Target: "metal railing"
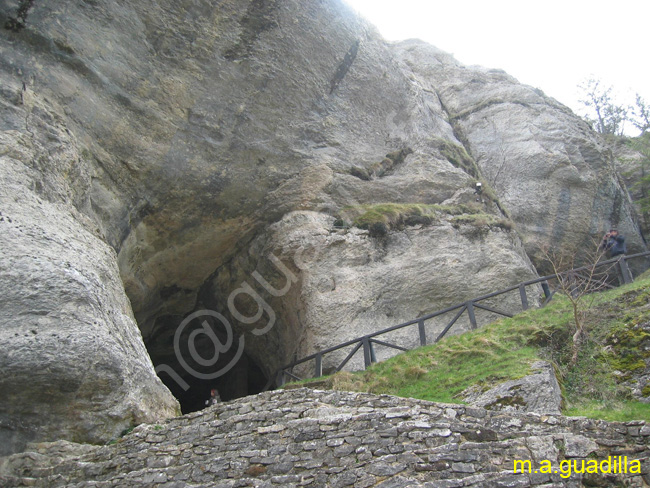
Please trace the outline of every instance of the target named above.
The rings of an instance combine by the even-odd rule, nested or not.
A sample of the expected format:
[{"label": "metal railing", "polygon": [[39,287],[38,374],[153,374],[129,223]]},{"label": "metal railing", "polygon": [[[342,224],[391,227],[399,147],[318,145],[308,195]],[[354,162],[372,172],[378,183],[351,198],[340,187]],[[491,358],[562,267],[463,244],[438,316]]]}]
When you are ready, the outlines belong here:
[{"label": "metal railing", "polygon": [[578,268],[557,274],[549,275],[524,282],[505,289],[475,298],[464,302],[376,332],[353,339],[323,350],[295,361],[279,369],[276,374],[275,380],[278,388],[286,383],[287,378],[299,381],[308,378],[301,378],[292,372],[294,367],[313,361],[314,366],[312,379],[323,375],[323,360],[324,356],[348,347],[354,346],[347,355],[331,372],[341,371],[358,352],[362,349],[364,361],[364,368],[368,368],[372,363],[377,362],[375,350],[375,344],[401,351],[408,351],[408,348],[379,339],[382,335],[413,326],[417,326],[419,338],[419,346],[427,346],[426,321],[456,312],[435,339],[434,343],[440,341],[466,312],[471,329],[478,328],[477,310],[483,310],[503,317],[514,317],[511,313],[505,312],[481,303],[493,298],[518,290],[520,298],[522,311],[528,310],[530,306],[527,291],[527,287],[540,284],[545,298],[540,302],[543,307],[552,299],[555,292],[551,290],[549,281],[556,280],[560,277],[570,274],[578,276],[582,272],[609,266],[606,272],[613,268],[616,269],[618,284],[625,284],[632,283],[634,279],[627,261],[650,256],[650,251],[628,256],[621,256],[598,263],[594,266]]}]

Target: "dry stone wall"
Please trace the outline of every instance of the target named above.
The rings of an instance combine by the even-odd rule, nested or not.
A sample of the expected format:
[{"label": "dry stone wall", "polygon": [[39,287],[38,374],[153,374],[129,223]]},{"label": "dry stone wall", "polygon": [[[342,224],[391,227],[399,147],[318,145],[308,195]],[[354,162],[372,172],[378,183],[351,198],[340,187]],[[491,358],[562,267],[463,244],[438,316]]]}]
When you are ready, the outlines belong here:
[{"label": "dry stone wall", "polygon": [[[349,392],[298,389],[270,392],[211,407],[205,410],[156,425],[141,425],[113,445],[99,447],[62,442],[33,445],[31,451],[0,459],[0,486],[69,487],[270,487],[275,486],[338,487],[462,487],[475,486],[514,487],[537,486],[646,486],[650,481],[648,451],[650,425],[640,421],[617,423],[550,415],[500,413],[462,405],[442,404],[410,399]],[[561,473],[513,474],[514,460],[531,460],[534,471],[547,459],[556,469],[563,460],[602,460],[621,457],[641,461],[641,474],[576,474],[566,479]]]}]

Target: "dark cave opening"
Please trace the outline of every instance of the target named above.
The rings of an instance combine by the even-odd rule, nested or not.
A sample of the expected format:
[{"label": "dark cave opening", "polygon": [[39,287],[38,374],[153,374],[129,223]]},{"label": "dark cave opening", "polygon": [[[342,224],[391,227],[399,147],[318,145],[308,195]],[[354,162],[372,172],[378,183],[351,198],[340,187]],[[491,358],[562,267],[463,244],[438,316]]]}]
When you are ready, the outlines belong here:
[{"label": "dark cave opening", "polygon": [[[184,319],[178,316],[167,316],[158,318],[154,330],[158,331],[146,343],[148,351],[159,377],[180,403],[182,413],[185,414],[203,409],[213,388],[217,390],[221,401],[227,401],[264,391],[265,387],[273,387],[269,382],[262,366],[245,350],[243,338],[227,328],[215,316],[193,314]],[[194,315],[198,317],[188,321]]]},{"label": "dark cave opening", "polygon": [[210,397],[211,389],[216,388],[222,401],[228,401],[245,396],[262,392],[267,384],[267,379],[260,368],[245,353],[232,369],[221,377],[211,380],[207,380],[190,376],[183,377],[189,388],[184,388],[171,376],[162,372],[158,375],[180,403],[182,413],[185,414],[206,408],[206,402]]}]

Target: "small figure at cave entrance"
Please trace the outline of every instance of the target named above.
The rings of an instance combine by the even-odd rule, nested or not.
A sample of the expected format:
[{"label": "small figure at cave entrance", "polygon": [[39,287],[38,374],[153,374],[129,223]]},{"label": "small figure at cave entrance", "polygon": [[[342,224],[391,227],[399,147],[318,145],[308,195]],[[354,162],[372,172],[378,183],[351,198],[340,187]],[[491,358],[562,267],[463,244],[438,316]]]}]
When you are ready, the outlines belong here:
[{"label": "small figure at cave entrance", "polygon": [[221,402],[221,400],[218,391],[214,387],[211,391],[211,394],[209,399],[205,401],[205,405],[207,406],[211,406]]}]

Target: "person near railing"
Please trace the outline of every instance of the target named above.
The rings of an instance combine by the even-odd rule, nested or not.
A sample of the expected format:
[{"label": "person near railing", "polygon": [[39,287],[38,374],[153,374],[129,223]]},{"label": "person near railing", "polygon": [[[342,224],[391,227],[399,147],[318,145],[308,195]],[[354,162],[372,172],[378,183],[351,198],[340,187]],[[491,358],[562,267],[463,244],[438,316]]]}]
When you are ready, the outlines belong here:
[{"label": "person near railing", "polygon": [[[625,240],[624,236],[621,235],[616,228],[611,228],[609,232],[604,236],[600,248],[606,255],[610,259],[616,258],[623,259],[623,257],[627,252]],[[611,286],[621,285],[630,281],[626,276],[626,272],[623,267],[627,268],[626,263],[620,261],[616,266],[616,271],[611,277],[607,271],[605,280]]]},{"label": "person near railing", "polygon": [[617,256],[623,255],[627,253],[625,238],[623,235],[619,234],[618,229],[613,228],[603,237],[603,241],[601,245],[602,250],[606,251],[608,258],[613,258]]}]

